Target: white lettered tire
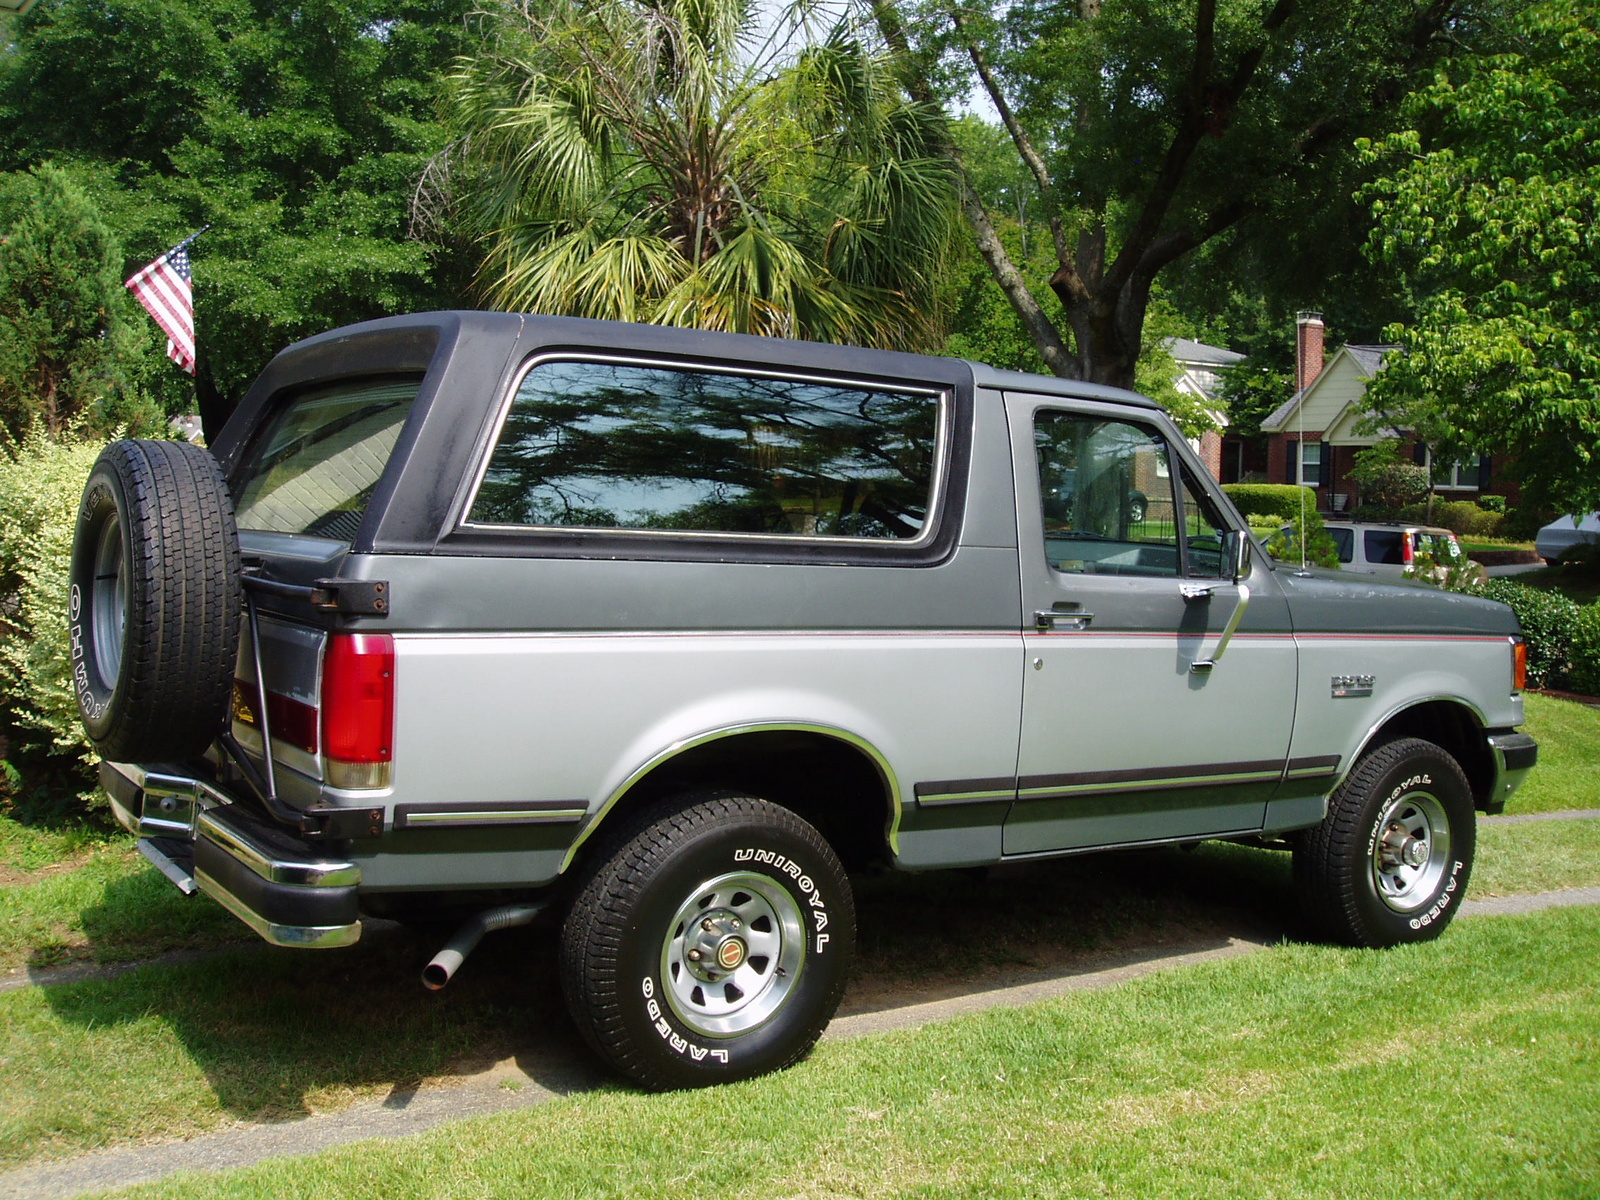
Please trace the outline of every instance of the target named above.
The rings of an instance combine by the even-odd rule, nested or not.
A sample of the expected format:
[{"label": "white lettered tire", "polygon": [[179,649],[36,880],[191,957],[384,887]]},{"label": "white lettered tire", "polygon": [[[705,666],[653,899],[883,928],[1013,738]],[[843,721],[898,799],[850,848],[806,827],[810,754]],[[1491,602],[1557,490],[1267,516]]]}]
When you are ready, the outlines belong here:
[{"label": "white lettered tire", "polygon": [[838,1007],[854,953],[854,905],[847,877],[833,850],[813,827],[789,810],[756,798],[707,792],[681,797],[622,830],[603,847],[573,900],[561,937],[562,981],[569,1009],[583,1036],[608,1064],[646,1087],[659,1090],[702,1086],[746,1078],[787,1067],[807,1054]]},{"label": "white lettered tire", "polygon": [[1455,759],[1439,746],[1421,739],[1407,738],[1382,744],[1363,757],[1332,796],[1324,823],[1301,834],[1294,858],[1295,883],[1306,915],[1323,935],[1352,946],[1381,947],[1436,938],[1453,917],[1465,894],[1475,852],[1475,817],[1470,786]]}]

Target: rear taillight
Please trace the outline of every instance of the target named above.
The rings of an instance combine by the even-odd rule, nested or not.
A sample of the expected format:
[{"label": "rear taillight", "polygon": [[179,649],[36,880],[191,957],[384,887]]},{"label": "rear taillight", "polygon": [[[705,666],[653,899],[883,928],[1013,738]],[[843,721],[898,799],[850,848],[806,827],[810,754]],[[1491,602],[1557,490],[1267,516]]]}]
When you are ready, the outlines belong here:
[{"label": "rear taillight", "polygon": [[377,788],[389,786],[391,774],[394,704],[394,639],[388,634],[335,633],[329,637],[324,655],[321,706],[322,738],[326,780],[331,786],[343,788]]},{"label": "rear taillight", "polygon": [[1525,690],[1527,678],[1527,643],[1521,638],[1513,638],[1512,643],[1513,669],[1513,693]]},{"label": "rear taillight", "polygon": [[1404,534],[1401,539],[1402,545],[1402,564],[1407,565],[1413,564],[1415,555],[1414,535]]},{"label": "rear taillight", "polygon": [[[316,707],[281,693],[267,691],[267,711],[273,740],[295,746],[314,756],[318,750],[318,711]],[[256,711],[259,701],[255,685],[239,679],[234,680],[233,718],[258,729],[259,723]]]}]

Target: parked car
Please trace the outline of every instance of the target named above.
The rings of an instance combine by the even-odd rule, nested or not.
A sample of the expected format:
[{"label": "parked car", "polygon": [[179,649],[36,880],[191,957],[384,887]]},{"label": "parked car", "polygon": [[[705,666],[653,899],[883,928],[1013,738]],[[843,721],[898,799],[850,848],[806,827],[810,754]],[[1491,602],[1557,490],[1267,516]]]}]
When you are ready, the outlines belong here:
[{"label": "parked car", "polygon": [[1440,577],[1456,562],[1465,556],[1454,531],[1444,528],[1413,524],[1382,522],[1351,522],[1332,520],[1325,525],[1337,548],[1341,569],[1354,572],[1402,579],[1418,555],[1430,555],[1438,565],[1435,570]]},{"label": "parked car", "polygon": [[1600,511],[1583,516],[1581,521],[1575,516],[1565,516],[1539,529],[1535,541],[1536,552],[1549,564],[1557,563],[1566,552],[1579,545],[1600,543]]},{"label": "parked car", "polygon": [[[423,974],[442,987],[484,933],[548,912],[559,921],[562,985],[577,1028],[605,1062],[650,1088],[713,1084],[784,1067],[808,1053],[851,976],[854,870],[955,868],[1211,838],[1293,848],[1296,884],[1311,925],[1345,943],[1383,947],[1435,937],[1459,907],[1472,869],[1476,811],[1498,812],[1538,757],[1522,725],[1525,649],[1513,611],[1489,600],[1271,563],[1169,417],[1147,398],[1102,386],[884,351],[540,316],[465,311],[393,318],[336,330],[287,348],[270,363],[210,450],[178,442],[119,440],[99,457],[80,504],[68,602],[76,693],[115,811],[151,862],[186,893],[204,892],[273,944],[333,948],[358,939],[364,914],[428,923],[471,912]],[[1172,520],[1129,520],[1139,502]]]}]

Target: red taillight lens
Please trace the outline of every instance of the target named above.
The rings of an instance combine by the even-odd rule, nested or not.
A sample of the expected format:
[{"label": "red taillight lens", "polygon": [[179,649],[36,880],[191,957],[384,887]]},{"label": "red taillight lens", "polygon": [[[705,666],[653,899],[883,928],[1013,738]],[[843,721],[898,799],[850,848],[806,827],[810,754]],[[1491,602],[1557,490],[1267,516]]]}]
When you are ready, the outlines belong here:
[{"label": "red taillight lens", "polygon": [[1513,692],[1520,692],[1525,689],[1527,678],[1527,645],[1525,641],[1519,638],[1514,640],[1512,644],[1513,652]]},{"label": "red taillight lens", "polygon": [[[318,750],[318,710],[313,706],[288,696],[269,691],[267,695],[268,715],[274,740],[284,742],[315,755]],[[255,685],[236,678],[234,686],[234,717],[253,728],[259,725],[256,711],[258,699]]]},{"label": "red taillight lens", "polygon": [[1409,565],[1414,562],[1415,549],[1414,544],[1414,535],[1408,534],[1402,535],[1402,564]]},{"label": "red taillight lens", "polygon": [[394,702],[394,644],[391,635],[335,633],[329,637],[324,656],[321,711],[324,756],[328,761],[330,783],[346,787],[380,787],[388,784],[388,764],[392,757]]}]

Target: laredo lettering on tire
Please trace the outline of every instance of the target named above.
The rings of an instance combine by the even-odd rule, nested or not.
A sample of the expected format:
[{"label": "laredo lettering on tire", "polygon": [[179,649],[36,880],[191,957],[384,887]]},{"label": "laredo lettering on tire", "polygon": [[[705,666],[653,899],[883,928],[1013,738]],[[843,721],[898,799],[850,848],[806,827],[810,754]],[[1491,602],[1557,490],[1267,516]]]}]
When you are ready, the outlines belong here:
[{"label": "laredo lettering on tire", "polygon": [[728,1082],[787,1067],[808,1053],[840,1002],[854,952],[854,906],[847,878],[834,852],[812,826],[784,808],[759,799],[720,793],[696,793],[655,811],[607,843],[577,892],[561,935],[562,980],[568,1006],[583,1036],[608,1063],[646,1087],[661,1090]]},{"label": "laredo lettering on tire", "polygon": [[1295,880],[1306,913],[1324,935],[1353,946],[1380,947],[1435,938],[1449,922],[1462,901],[1471,871],[1475,845],[1475,820],[1470,786],[1455,759],[1437,745],[1421,739],[1409,738],[1383,744],[1365,756],[1331,798],[1324,823],[1303,833],[1293,856]]},{"label": "laredo lettering on tire", "polygon": [[182,760],[202,752],[226,719],[242,612],[239,552],[231,502],[214,457],[204,448],[181,442],[122,440],[105,448],[92,471],[80,504],[71,564],[68,613],[74,689],[87,733],[102,757],[116,761]]}]

